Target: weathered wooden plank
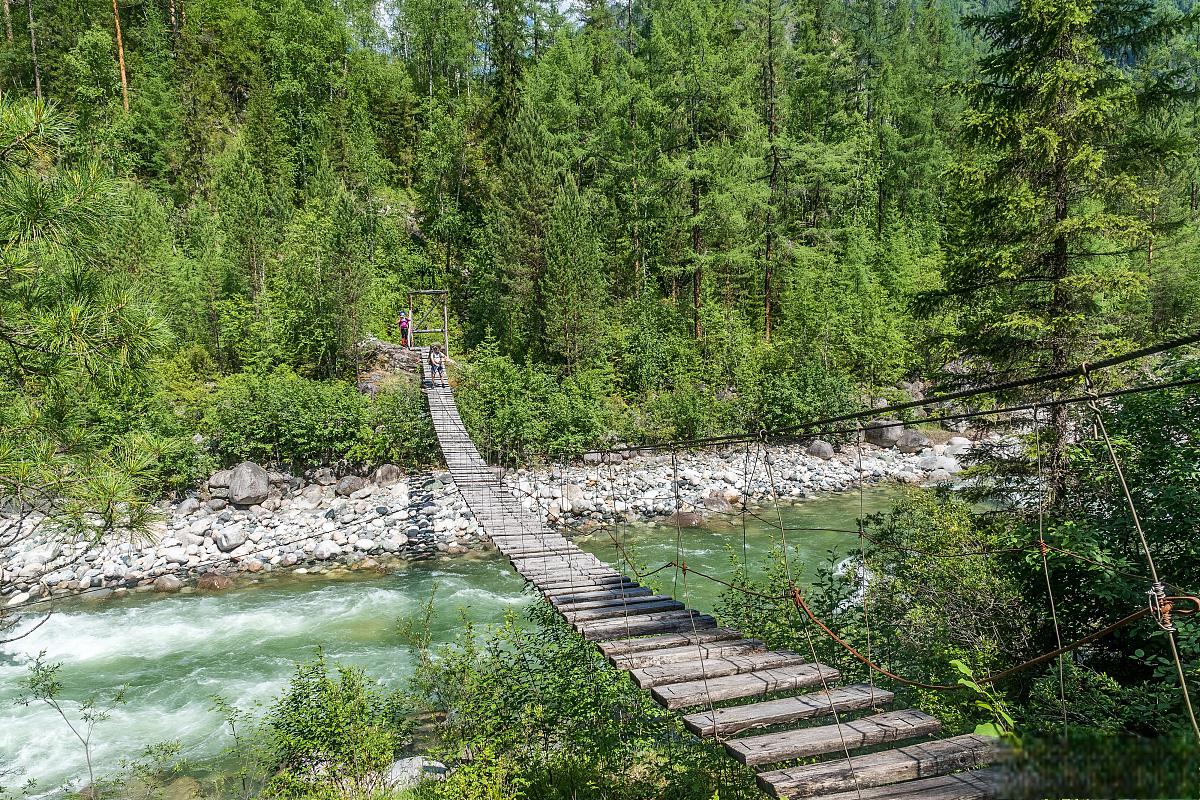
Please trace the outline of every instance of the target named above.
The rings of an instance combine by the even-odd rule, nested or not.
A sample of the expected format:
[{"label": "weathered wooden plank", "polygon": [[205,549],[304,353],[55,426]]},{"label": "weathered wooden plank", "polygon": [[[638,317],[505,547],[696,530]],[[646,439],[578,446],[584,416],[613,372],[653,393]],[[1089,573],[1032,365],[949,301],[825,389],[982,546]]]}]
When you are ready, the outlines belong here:
[{"label": "weathered wooden plank", "polygon": [[694,633],[690,632],[669,633],[661,635],[647,636],[639,638],[620,638],[599,642],[597,646],[605,656],[610,658],[664,648],[679,647],[701,643],[736,640],[742,637],[741,632],[728,628],[715,628]]},{"label": "weathered wooden plank", "polygon": [[689,631],[716,627],[716,622],[712,617],[691,611],[673,611],[656,614],[650,614],[607,620],[581,622],[573,624],[576,630],[588,640],[595,641],[611,638],[624,638],[645,634]]},{"label": "weathered wooden plank", "polygon": [[581,611],[599,608],[621,608],[630,606],[671,601],[676,599],[668,595],[655,595],[649,594],[649,590],[642,589],[643,595],[626,594],[600,598],[592,598],[571,602],[554,603],[556,610],[565,615],[573,614]]},{"label": "weathered wooden plank", "polygon": [[880,752],[852,757],[849,761],[840,758],[821,763],[762,773],[757,776],[761,787],[781,798],[796,798],[877,786],[944,775],[949,773],[987,766],[1001,756],[1002,748],[998,739],[974,734],[967,734],[946,739],[919,743]]},{"label": "weathered wooden plank", "polygon": [[641,597],[651,595],[651,590],[644,587],[637,587],[628,589],[584,591],[572,594],[553,595],[548,597],[549,602],[557,607],[566,606],[574,607],[578,604],[593,601]]},{"label": "weathered wooden plank", "polygon": [[571,569],[539,570],[534,567],[517,569],[526,577],[545,589],[577,586],[581,580],[589,580],[596,583],[603,581],[615,586],[623,585],[628,579],[612,570],[585,570],[577,568]]},{"label": "weathered wooden plank", "polygon": [[802,689],[819,683],[836,681],[840,676],[838,670],[819,664],[803,664],[709,679],[684,682],[655,687],[651,690],[654,697],[670,710],[735,699],[764,696],[784,691]]},{"label": "weathered wooden plank", "polygon": [[604,607],[585,609],[578,611],[560,610],[564,618],[573,623],[595,620],[604,620],[659,613],[663,612],[684,610],[684,605],[671,597],[646,603],[618,603]]},{"label": "weathered wooden plank", "polygon": [[758,728],[768,727],[830,714],[835,710],[839,713],[883,705],[892,701],[894,693],[862,684],[815,692],[794,697],[782,698],[692,714],[683,718],[685,725],[699,736],[731,736]]},{"label": "weathered wooden plank", "polygon": [[623,588],[639,588],[637,583],[619,575],[614,577],[603,577],[599,579],[583,579],[571,581],[556,582],[548,581],[536,583],[538,587],[546,597],[555,597],[575,594],[583,591],[604,590],[619,590]]},{"label": "weathered wooden plank", "polygon": [[995,767],[950,775],[870,788],[866,788],[822,796],[822,800],[987,800],[995,796],[1003,781],[1003,773]]},{"label": "weathered wooden plank", "polygon": [[720,677],[808,663],[804,657],[787,651],[762,651],[705,659],[697,658],[689,662],[652,666],[631,671],[631,676],[641,688],[651,688],[663,685]]},{"label": "weathered wooden plank", "polygon": [[935,718],[918,710],[909,709],[880,714],[830,725],[765,734],[727,741],[724,746],[741,762],[751,766],[807,757],[870,745],[938,733],[942,724]]},{"label": "weathered wooden plank", "polygon": [[611,663],[618,668],[628,670],[693,661],[699,657],[705,659],[721,657],[732,654],[766,649],[763,641],[752,639],[742,639],[729,641],[718,641],[706,644],[694,644],[633,653],[608,658]]}]

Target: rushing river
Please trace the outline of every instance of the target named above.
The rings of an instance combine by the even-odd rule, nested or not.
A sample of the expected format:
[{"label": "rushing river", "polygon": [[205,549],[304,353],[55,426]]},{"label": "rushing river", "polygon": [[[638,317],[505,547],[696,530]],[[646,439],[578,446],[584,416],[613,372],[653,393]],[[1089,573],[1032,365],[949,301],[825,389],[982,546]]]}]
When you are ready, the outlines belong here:
[{"label": "rushing river", "polygon": [[[434,641],[449,641],[460,631],[463,616],[477,623],[499,623],[509,611],[519,611],[533,601],[507,563],[497,556],[418,563],[385,576],[290,576],[267,579],[218,594],[139,595],[101,602],[63,601],[49,620],[25,637],[0,646],[0,784],[15,788],[26,778],[36,778],[43,792],[84,774],[83,752],[62,721],[45,705],[17,705],[30,662],[43,650],[47,661],[61,664],[62,696],[73,701],[93,695],[103,699],[125,686],[125,700],[93,734],[93,756],[101,773],[114,771],[122,758],[136,757],[147,744],[178,739],[188,760],[202,771],[220,769],[221,753],[230,744],[211,702],[215,695],[246,709],[271,700],[285,685],[297,662],[309,659],[322,647],[329,662],[359,666],[388,686],[400,685],[412,668],[415,654],[399,634],[397,620],[416,614],[436,584],[436,610],[431,623]],[[637,563],[652,567],[683,555],[690,568],[728,577],[731,553],[740,559],[744,553],[754,575],[766,568],[772,546],[780,542],[779,531],[751,517],[744,531],[739,517],[718,518],[707,527],[684,530],[678,543],[675,529],[659,525],[631,525],[614,532]],[[853,529],[860,507],[857,493],[812,500],[783,512],[786,526]],[[787,535],[797,576],[811,578],[831,549],[842,556],[858,544],[853,533],[790,530]],[[693,607],[711,610],[721,587],[693,577],[688,594]],[[616,549],[608,532],[598,532],[580,541],[582,547],[615,564]],[[867,513],[886,506],[887,491],[873,489],[864,498]],[[656,584],[670,591],[672,579],[664,570]],[[38,619],[31,617],[20,622],[26,630]]]}]

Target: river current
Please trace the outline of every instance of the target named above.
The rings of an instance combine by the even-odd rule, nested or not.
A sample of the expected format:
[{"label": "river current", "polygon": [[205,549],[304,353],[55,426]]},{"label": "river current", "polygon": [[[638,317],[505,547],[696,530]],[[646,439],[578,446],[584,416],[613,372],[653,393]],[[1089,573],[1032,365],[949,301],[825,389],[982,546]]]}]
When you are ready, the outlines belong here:
[{"label": "river current", "polygon": [[[103,700],[125,686],[125,700],[94,730],[92,752],[99,773],[113,774],[123,759],[136,758],[147,745],[175,740],[198,773],[219,772],[229,740],[212,702],[215,695],[248,710],[270,702],[285,686],[298,661],[309,660],[322,648],[329,663],[360,666],[386,686],[399,686],[410,673],[416,656],[399,631],[398,620],[415,615],[432,592],[436,602],[431,628],[435,643],[454,640],[465,619],[484,625],[498,623],[510,612],[518,613],[535,600],[504,560],[497,555],[415,563],[385,575],[292,575],[268,578],[218,594],[136,595],[120,600],[59,602],[54,615],[26,636],[0,646],[0,783],[15,789],[32,777],[42,793],[84,775],[84,752],[60,718],[44,704],[19,705],[29,666],[41,652],[47,662],[58,663],[67,707],[91,695]],[[761,519],[717,516],[703,527],[680,530],[661,525],[632,525],[582,538],[579,545],[616,565],[615,535],[637,566],[648,568],[682,557],[693,570],[728,577],[732,559],[745,557],[753,574],[765,569],[780,537],[772,510]],[[817,527],[853,530],[860,509],[858,493],[812,499],[782,512],[795,575],[811,580],[820,564],[842,557],[858,545],[854,533],[798,530]],[[699,610],[713,610],[721,587],[693,576],[689,585],[688,603]],[[892,489],[873,489],[863,497],[867,514],[885,508]],[[669,592],[677,585],[668,569],[655,578],[655,587]],[[41,617],[31,615],[19,621],[20,630],[31,630]]]}]

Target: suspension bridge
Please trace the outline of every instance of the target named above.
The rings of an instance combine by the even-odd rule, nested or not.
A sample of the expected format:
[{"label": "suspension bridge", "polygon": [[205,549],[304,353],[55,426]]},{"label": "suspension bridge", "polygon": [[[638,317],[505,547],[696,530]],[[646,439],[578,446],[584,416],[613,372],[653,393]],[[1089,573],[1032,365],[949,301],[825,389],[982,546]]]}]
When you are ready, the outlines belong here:
[{"label": "suspension bridge", "polygon": [[582,637],[595,643],[604,656],[667,709],[681,713],[686,727],[698,736],[718,740],[732,758],[756,770],[760,786],[778,798],[819,797],[828,800],[882,800],[886,798],[924,798],[928,800],[973,800],[992,796],[1000,774],[993,764],[1002,754],[995,738],[972,734],[939,738],[942,722],[915,708],[890,709],[894,694],[869,684],[843,684],[839,670],[818,662],[815,656],[771,648],[691,609],[673,597],[656,593],[583,551],[524,507],[502,480],[501,470],[486,463],[465,429],[449,386],[435,382],[426,356],[423,360],[426,393],[434,427],[447,465],[463,497],[498,549]]}]

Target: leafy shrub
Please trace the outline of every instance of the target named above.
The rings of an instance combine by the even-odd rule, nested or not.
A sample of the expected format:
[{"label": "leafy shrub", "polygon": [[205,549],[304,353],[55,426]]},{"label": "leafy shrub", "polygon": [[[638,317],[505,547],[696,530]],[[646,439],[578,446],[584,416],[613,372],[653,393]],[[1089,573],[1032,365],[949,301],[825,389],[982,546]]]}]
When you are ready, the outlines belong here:
[{"label": "leafy shrub", "polygon": [[324,382],[304,379],[284,367],[267,374],[239,373],[226,378],[213,397],[204,415],[203,425],[223,461],[250,460],[303,466],[334,461],[344,457],[355,445],[367,411],[367,401],[352,385],[335,381]]},{"label": "leafy shrub", "polygon": [[380,392],[373,400],[362,395],[350,384],[338,381],[319,381],[302,378],[283,366],[268,374],[240,373],[226,378],[210,399],[203,413],[202,427],[210,437],[219,459],[225,463],[247,460],[301,467],[344,460],[363,466],[392,463],[411,468],[427,465],[438,458],[437,442],[423,395],[414,384],[399,383]]},{"label": "leafy shrub", "polygon": [[435,462],[439,456],[438,444],[424,396],[417,386],[405,382],[388,388],[376,395],[367,407],[364,424],[357,441],[349,453],[350,460],[363,463],[394,463],[402,466],[415,467]]},{"label": "leafy shrub", "polygon": [[489,449],[503,453],[551,453],[576,454],[600,443],[613,426],[608,397],[612,390],[612,379],[608,370],[581,370],[560,382],[553,372],[531,365],[519,365],[497,351],[494,343],[486,343],[474,353],[471,365],[463,371],[457,390],[459,406],[466,424],[476,442]]},{"label": "leafy shrub", "polygon": [[811,361],[796,363],[791,358],[769,357],[753,392],[749,392],[753,398],[752,419],[761,426],[771,429],[804,423],[813,419],[849,412],[857,406],[854,389],[844,377],[833,372],[818,362]]},{"label": "leafy shrub", "polygon": [[298,665],[290,686],[271,710],[263,727],[264,765],[270,775],[261,796],[265,798],[321,798],[331,800],[369,797],[385,789],[388,769],[407,739],[408,727],[400,711],[399,695],[382,693],[359,668],[338,667],[336,678],[331,676],[322,653],[314,661]]}]

